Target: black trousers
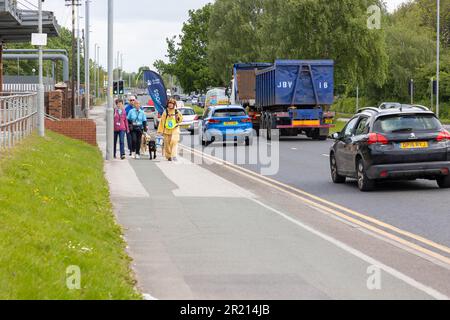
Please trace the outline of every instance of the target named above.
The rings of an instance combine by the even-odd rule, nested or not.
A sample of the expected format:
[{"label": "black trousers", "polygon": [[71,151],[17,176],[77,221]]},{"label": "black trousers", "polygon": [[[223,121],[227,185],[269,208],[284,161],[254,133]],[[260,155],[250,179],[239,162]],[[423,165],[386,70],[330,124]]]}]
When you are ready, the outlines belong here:
[{"label": "black trousers", "polygon": [[131,151],[137,153],[135,154],[140,155],[140,151],[142,139],[143,131],[139,129],[137,130],[135,130],[135,129],[131,131],[132,143]]},{"label": "black trousers", "polygon": [[131,132],[127,133],[126,134],[127,145],[130,155],[132,151],[132,139]]}]

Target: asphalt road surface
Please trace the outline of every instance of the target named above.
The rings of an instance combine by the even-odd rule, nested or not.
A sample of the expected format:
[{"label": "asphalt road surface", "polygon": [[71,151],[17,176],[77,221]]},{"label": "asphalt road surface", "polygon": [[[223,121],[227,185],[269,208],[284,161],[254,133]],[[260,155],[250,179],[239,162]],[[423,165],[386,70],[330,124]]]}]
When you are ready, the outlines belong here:
[{"label": "asphalt road surface", "polygon": [[[435,181],[420,180],[409,182],[391,182],[380,184],[375,192],[363,193],[358,190],[356,181],[349,180],[345,185],[337,185],[333,184],[330,177],[329,162],[329,151],[332,144],[331,140],[322,142],[316,141],[300,136],[298,137],[280,137],[279,152],[279,170],[272,178],[363,214],[380,220],[393,226],[426,238],[443,245],[450,246],[450,190],[440,190]],[[264,165],[259,164],[246,164],[241,166],[259,173]],[[223,148],[222,144],[213,144],[205,149],[208,153],[212,153],[211,148]],[[183,136],[182,143],[186,145],[193,145],[188,136]],[[233,144],[228,144],[225,149],[234,149]],[[238,146],[238,150],[245,150],[245,146]],[[236,163],[236,158],[232,162],[228,156],[227,161]]]}]

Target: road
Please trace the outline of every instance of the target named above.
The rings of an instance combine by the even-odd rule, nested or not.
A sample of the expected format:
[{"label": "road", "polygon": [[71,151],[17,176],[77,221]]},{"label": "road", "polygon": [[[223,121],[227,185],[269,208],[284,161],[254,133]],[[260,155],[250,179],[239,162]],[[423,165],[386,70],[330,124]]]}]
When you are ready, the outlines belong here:
[{"label": "road", "polygon": [[[106,176],[110,184],[111,197],[118,223],[123,227],[128,252],[133,260],[132,265],[137,281],[137,286],[147,299],[342,299],[447,299],[450,295],[450,260],[445,264],[400,247],[380,237],[376,237],[351,224],[332,218],[306,201],[275,189],[269,184],[258,182],[218,164],[192,163],[185,154],[174,164],[161,159],[150,161],[145,156],[141,160],[107,161],[105,165]],[[105,151],[105,137],[104,108],[95,108],[90,115],[97,123],[97,137],[100,149]]]},{"label": "road", "polygon": [[[380,184],[376,191],[368,193],[362,193],[358,189],[355,181],[350,181],[343,185],[336,185],[331,182],[329,167],[329,152],[332,141],[317,142],[300,136],[293,138],[289,137],[280,139],[279,148],[279,170],[272,178],[358,212],[404,230],[424,237],[445,246],[450,246],[450,190],[440,190],[434,181],[394,182]],[[259,164],[246,164],[241,166],[255,172],[260,173],[263,166]],[[183,136],[182,144],[193,145],[189,136]],[[204,149],[211,154],[211,148],[222,148],[221,144],[216,144]],[[227,149],[233,149],[233,145],[228,145]],[[242,151],[245,147],[238,146],[238,149]],[[236,158],[231,160],[236,164]]]}]

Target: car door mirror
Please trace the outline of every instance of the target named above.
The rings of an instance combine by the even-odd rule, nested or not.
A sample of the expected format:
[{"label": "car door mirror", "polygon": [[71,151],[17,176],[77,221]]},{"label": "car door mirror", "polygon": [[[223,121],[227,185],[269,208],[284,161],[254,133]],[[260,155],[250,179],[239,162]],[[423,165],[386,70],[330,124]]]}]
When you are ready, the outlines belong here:
[{"label": "car door mirror", "polygon": [[331,139],[338,140],[339,140],[341,136],[340,137],[340,133],[334,133],[331,135]]}]

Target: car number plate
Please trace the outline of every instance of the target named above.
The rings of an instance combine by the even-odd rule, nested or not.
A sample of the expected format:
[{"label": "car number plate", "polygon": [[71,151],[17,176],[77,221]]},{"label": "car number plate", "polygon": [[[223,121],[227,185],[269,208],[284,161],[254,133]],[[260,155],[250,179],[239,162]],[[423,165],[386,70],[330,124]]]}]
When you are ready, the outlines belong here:
[{"label": "car number plate", "polygon": [[181,127],[182,129],[186,129],[190,128],[190,125],[182,125]]},{"label": "car number plate", "polygon": [[328,118],[326,119],[325,120],[325,124],[333,124],[333,119]]},{"label": "car number plate", "polygon": [[234,121],[235,122],[224,122],[224,125],[227,126],[233,126],[238,124],[238,123]]},{"label": "car number plate", "polygon": [[419,149],[428,148],[429,146],[428,142],[404,142],[400,144],[401,149]]}]

